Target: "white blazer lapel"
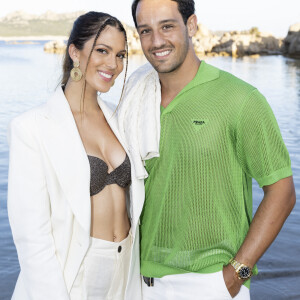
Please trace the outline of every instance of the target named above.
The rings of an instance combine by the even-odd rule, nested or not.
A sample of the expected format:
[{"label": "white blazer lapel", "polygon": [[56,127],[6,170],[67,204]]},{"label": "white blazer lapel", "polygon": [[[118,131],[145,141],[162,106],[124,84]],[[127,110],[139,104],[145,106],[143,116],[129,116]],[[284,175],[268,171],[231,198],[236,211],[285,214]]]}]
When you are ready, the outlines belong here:
[{"label": "white blazer lapel", "polygon": [[55,171],[55,172],[72,210],[79,224],[89,233],[90,231],[91,209],[90,198],[90,169],[88,159],[83,145],[72,113],[66,98],[60,86],[47,104],[47,111],[44,120],[41,125],[41,130],[46,151]]}]

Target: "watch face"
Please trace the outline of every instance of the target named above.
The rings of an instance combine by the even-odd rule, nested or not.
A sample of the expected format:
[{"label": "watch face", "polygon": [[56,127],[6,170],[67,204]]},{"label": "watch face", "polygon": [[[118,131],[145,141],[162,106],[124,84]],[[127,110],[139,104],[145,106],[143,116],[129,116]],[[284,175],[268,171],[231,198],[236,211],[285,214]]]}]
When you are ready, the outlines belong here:
[{"label": "watch face", "polygon": [[242,279],[246,279],[250,277],[251,273],[250,268],[248,267],[241,267],[239,271],[239,277]]}]

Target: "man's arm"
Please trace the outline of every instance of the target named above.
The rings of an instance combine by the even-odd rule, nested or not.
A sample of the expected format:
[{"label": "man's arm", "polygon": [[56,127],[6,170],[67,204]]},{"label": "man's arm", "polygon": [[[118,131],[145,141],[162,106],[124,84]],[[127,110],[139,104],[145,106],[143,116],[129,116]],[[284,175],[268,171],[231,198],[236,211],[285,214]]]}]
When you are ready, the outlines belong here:
[{"label": "man's arm", "polygon": [[[295,205],[296,199],[295,190],[292,176],[280,180],[274,184],[263,187],[264,197],[255,214],[246,237],[235,257],[236,260],[249,266],[253,267],[275,239],[282,227],[285,221]],[[225,282],[232,297],[238,294],[243,281],[237,278],[234,268],[230,264],[224,267],[223,272]]]}]

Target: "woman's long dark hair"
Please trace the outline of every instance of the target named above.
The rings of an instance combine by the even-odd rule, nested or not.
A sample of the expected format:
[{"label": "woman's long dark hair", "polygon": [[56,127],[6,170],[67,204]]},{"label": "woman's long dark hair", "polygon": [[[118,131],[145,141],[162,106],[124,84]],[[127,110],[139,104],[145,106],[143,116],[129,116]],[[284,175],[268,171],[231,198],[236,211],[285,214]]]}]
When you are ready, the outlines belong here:
[{"label": "woman's long dark hair", "polygon": [[91,49],[83,75],[84,81],[81,98],[81,110],[82,112],[86,85],[85,77],[87,68],[93,51],[97,40],[101,33],[107,26],[111,26],[116,28],[124,34],[126,47],[126,61],[124,81],[120,99],[121,101],[123,94],[126,80],[128,64],[128,48],[127,37],[126,32],[121,22],[117,18],[105,13],[92,11],[78,17],[75,21],[73,25],[69,39],[68,38],[67,46],[63,63],[63,74],[61,82],[61,85],[65,85],[69,79],[71,70],[73,67],[73,62],[69,54],[69,47],[72,43],[78,50],[82,50],[84,48],[84,44],[89,40],[94,37],[94,41]]}]

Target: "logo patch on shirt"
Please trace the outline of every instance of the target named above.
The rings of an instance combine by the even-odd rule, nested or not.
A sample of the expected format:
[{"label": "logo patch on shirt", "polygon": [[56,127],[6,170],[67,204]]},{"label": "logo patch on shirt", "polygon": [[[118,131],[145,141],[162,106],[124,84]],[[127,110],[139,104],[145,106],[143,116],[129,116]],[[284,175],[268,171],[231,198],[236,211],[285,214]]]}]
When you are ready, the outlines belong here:
[{"label": "logo patch on shirt", "polygon": [[192,124],[193,126],[197,131],[201,129],[206,126],[209,122],[209,120],[207,119],[192,119]]}]

